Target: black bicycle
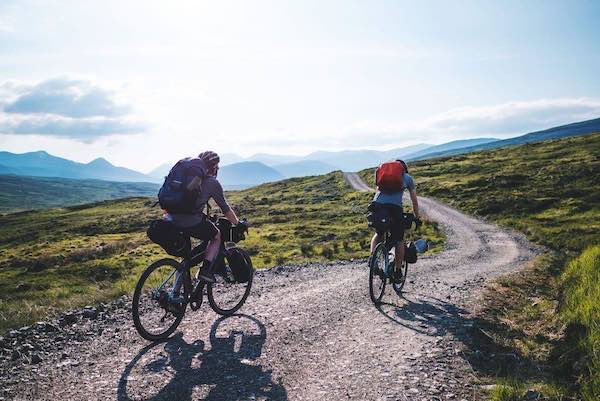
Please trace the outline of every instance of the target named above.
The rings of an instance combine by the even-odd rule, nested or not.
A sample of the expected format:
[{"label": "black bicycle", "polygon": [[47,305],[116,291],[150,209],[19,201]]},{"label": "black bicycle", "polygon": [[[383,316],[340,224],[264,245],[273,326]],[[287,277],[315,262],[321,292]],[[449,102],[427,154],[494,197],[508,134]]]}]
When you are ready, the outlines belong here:
[{"label": "black bicycle", "polygon": [[[369,260],[369,293],[371,299],[376,305],[380,303],[385,291],[388,282],[392,285],[396,293],[400,295],[405,283],[408,271],[408,266],[413,250],[407,248],[407,242],[403,241],[405,245],[405,257],[403,262],[399,271],[397,271],[395,260],[391,258],[392,252],[395,248],[396,243],[393,239],[388,229],[380,233],[383,237],[376,247]],[[405,229],[409,229],[414,225],[417,229],[420,222],[412,213],[403,213],[403,222]]]},{"label": "black bicycle", "polygon": [[[212,218],[221,232],[221,242],[219,251],[210,268],[215,272],[215,282],[210,284],[198,278],[199,266],[203,260],[208,242],[202,241],[192,249],[190,244],[182,259],[165,258],[152,263],[142,274],[135,288],[132,304],[133,322],[139,334],[144,338],[151,341],[165,340],[175,331],[182,320],[188,305],[195,312],[202,305],[205,291],[211,308],[217,313],[223,315],[231,315],[240,309],[250,293],[254,271],[250,257],[244,250],[235,246],[236,242],[245,239],[244,232],[240,227],[233,226],[224,218]],[[179,268],[183,274],[181,305],[174,305],[170,300],[169,294],[175,285],[176,273]],[[185,238],[189,243],[189,235]]]}]

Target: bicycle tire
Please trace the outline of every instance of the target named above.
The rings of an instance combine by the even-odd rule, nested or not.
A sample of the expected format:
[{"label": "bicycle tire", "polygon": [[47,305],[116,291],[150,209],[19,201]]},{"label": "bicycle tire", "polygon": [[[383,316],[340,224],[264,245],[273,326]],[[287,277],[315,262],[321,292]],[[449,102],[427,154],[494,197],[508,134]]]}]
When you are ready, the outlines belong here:
[{"label": "bicycle tire", "polygon": [[247,299],[250,293],[253,281],[254,271],[250,257],[242,248],[238,248],[252,269],[252,273],[249,279],[246,283],[237,283],[239,292],[245,284],[244,292],[237,302],[230,308],[225,307],[216,299],[215,294],[219,289],[220,283],[209,283],[207,286],[207,295],[209,304],[213,310],[218,314],[225,316],[231,315],[238,311],[243,305]]},{"label": "bicycle tire", "polygon": [[403,272],[402,278],[399,283],[394,280],[393,284],[393,288],[399,297],[402,293],[402,290],[406,281],[407,274],[408,268],[408,262],[404,261],[402,266]]},{"label": "bicycle tire", "polygon": [[[387,253],[384,243],[379,243],[375,249],[370,260],[369,271],[369,294],[372,301],[375,305],[379,305],[385,292],[387,282],[387,278],[383,270],[388,262],[386,259]],[[381,263],[383,258],[383,266]]]},{"label": "bicycle tire", "polygon": [[177,328],[181,322],[185,314],[185,310],[187,306],[187,301],[185,301],[182,307],[182,311],[175,319],[165,330],[153,333],[149,327],[145,327],[142,321],[140,311],[140,300],[144,286],[146,281],[154,271],[162,267],[170,267],[175,270],[181,265],[178,261],[169,258],[165,258],[152,263],[142,274],[136,285],[132,302],[132,314],[134,325],[140,336],[149,341],[159,341],[167,339]]}]

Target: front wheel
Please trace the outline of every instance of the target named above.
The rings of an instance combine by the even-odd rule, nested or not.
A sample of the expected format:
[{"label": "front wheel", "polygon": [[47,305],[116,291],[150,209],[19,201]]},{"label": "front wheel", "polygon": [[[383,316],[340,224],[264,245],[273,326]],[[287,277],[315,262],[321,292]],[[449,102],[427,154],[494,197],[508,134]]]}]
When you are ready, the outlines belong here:
[{"label": "front wheel", "polygon": [[376,247],[370,259],[369,274],[369,292],[372,302],[376,305],[380,304],[382,298],[385,292],[387,277],[385,272],[389,257],[386,249],[384,243],[379,243]]},{"label": "front wheel", "polygon": [[236,281],[228,262],[220,272],[215,274],[215,282],[207,285],[207,294],[209,303],[212,309],[217,313],[221,315],[231,315],[238,311],[243,305],[249,295],[252,285],[254,271],[250,257],[246,252],[238,248],[238,250],[243,257],[250,268],[251,272],[246,282],[240,282]]},{"label": "front wheel", "polygon": [[176,329],[183,318],[187,306],[185,302],[178,308],[168,303],[168,296],[175,283],[176,272],[180,265],[176,260],[166,258],[153,263],[144,271],[137,284],[133,295],[132,308],[133,321],[136,329],[141,336],[150,341],[159,341],[168,338]]}]

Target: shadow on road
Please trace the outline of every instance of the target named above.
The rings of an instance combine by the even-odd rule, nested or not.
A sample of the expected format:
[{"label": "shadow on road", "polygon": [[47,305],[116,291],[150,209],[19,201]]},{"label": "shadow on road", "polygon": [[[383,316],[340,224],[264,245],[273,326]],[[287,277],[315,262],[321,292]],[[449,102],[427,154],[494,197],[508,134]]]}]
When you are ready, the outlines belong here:
[{"label": "shadow on road", "polygon": [[210,335],[210,349],[205,349],[204,341],[198,340],[188,343],[180,333],[164,343],[154,343],[143,348],[127,366],[120,378],[117,393],[119,401],[142,400],[212,400],[247,400],[251,399],[270,400],[287,400],[287,393],[282,384],[273,382],[271,371],[264,370],[257,362],[267,337],[266,327],[257,319],[246,315],[235,315],[228,317],[221,317],[212,324]]},{"label": "shadow on road", "polygon": [[532,378],[538,377],[539,369],[539,362],[513,348],[507,347],[502,339],[487,333],[502,333],[507,336],[515,335],[504,327],[500,327],[501,323],[487,321],[478,316],[473,316],[468,310],[437,298],[421,294],[407,292],[402,295],[397,303],[383,303],[377,307],[378,311],[388,319],[403,327],[424,335],[440,338],[449,335],[463,345],[461,353],[473,370],[481,374],[494,377],[513,375],[517,372]]},{"label": "shadow on road", "polygon": [[471,325],[470,319],[467,317],[468,311],[455,305],[436,298],[414,293],[403,293],[398,304],[394,303],[383,303],[377,306],[377,310],[384,316],[390,320],[404,327],[422,334],[430,336],[443,336],[449,331],[453,332],[457,328],[464,328]]}]

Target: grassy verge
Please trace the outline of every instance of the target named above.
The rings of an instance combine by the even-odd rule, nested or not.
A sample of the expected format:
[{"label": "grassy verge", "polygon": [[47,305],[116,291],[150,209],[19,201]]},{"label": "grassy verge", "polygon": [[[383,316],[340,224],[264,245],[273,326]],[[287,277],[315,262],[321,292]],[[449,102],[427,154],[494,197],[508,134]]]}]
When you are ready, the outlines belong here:
[{"label": "grassy verge", "polygon": [[[142,270],[152,261],[166,256],[160,248],[147,240],[145,233],[148,221],[161,215],[161,210],[151,207],[155,200],[148,198],[130,198],[71,207],[18,213],[0,216],[0,333],[10,328],[33,322],[45,316],[49,311],[72,308],[113,299],[122,293],[130,293]],[[240,216],[247,217],[252,224],[249,238],[240,245],[249,251],[255,264],[258,268],[284,264],[367,257],[370,235],[365,219],[366,207],[371,195],[353,191],[345,183],[340,172],[319,176],[290,179],[228,194],[229,199]],[[434,251],[442,246],[444,238],[437,232],[436,224],[426,223],[418,234],[435,245]]]},{"label": "grassy verge", "polygon": [[[597,309],[600,302],[599,287],[598,266],[588,251],[581,256],[586,262],[578,262],[579,255],[587,248],[600,244],[600,133],[592,135],[412,163],[410,168],[420,194],[434,197],[466,212],[521,231],[531,240],[548,247],[553,252],[538,259],[533,267],[523,272],[498,280],[487,293],[481,325],[486,334],[482,340],[490,354],[497,356],[485,366],[479,366],[480,372],[499,381],[493,396],[497,400],[521,399],[526,389],[545,388],[547,397],[558,400],[568,397],[598,400],[598,394],[591,392],[590,388],[598,388],[598,338],[599,334]],[[366,170],[360,173],[369,182],[373,183],[373,170]],[[514,355],[507,359],[497,355]]]}]

